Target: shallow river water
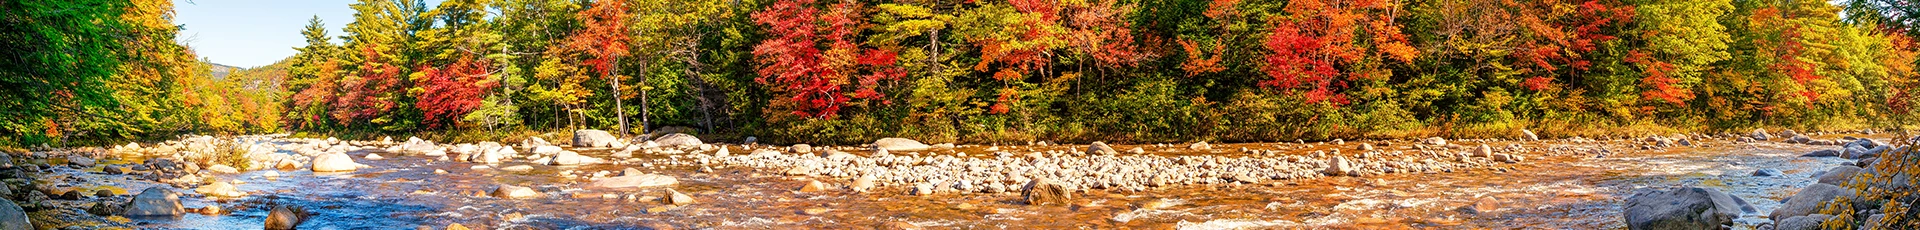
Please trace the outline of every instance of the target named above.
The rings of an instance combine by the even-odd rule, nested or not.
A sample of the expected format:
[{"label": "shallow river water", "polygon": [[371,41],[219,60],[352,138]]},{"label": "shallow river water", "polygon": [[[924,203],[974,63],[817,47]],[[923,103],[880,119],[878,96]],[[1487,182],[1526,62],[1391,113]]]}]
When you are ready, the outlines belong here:
[{"label": "shallow river water", "polygon": [[[640,164],[601,164],[582,166],[535,166],[532,171],[508,172],[472,163],[441,161],[421,156],[390,156],[380,161],[360,158],[371,151],[350,152],[358,162],[373,167],[349,173],[315,173],[308,171],[253,171],[215,176],[224,181],[237,181],[246,198],[216,200],[192,194],[182,198],[188,208],[218,205],[230,212],[219,215],[188,214],[178,218],[131,220],[132,225],[143,228],[209,229],[259,229],[270,203],[304,207],[315,215],[300,229],[411,229],[422,225],[438,230],[455,223],[480,229],[1169,229],[1624,229],[1620,203],[1636,189],[1693,186],[1716,188],[1748,201],[1760,211],[1744,214],[1740,221],[1746,229],[1765,221],[1764,213],[1780,205],[1778,200],[1815,181],[1811,176],[1837,164],[1852,163],[1842,159],[1797,157],[1802,153],[1831,146],[1701,141],[1701,147],[1682,147],[1663,150],[1638,150],[1638,143],[1623,140],[1577,143],[1563,141],[1521,142],[1487,142],[1497,146],[1518,143],[1538,150],[1526,162],[1450,172],[1390,174],[1360,177],[1324,177],[1275,181],[1259,184],[1193,185],[1153,188],[1141,192],[1093,189],[1076,193],[1073,205],[1026,206],[1019,193],[946,193],[923,196],[908,195],[909,186],[885,186],[865,194],[842,189],[819,192],[797,192],[810,178],[845,186],[850,178],[784,176],[779,169],[716,166],[710,173],[691,166],[664,166],[671,156],[641,156]],[[675,176],[680,182],[670,188],[693,196],[697,203],[675,207],[658,201],[665,189],[588,190],[578,175],[626,169]],[[57,167],[51,175],[84,178],[81,187],[114,190],[118,194],[164,185],[100,172],[100,168],[80,169]],[[1154,154],[1243,156],[1232,148],[1266,148],[1288,144],[1217,144],[1214,152],[1142,145]],[[501,183],[531,187],[545,194],[545,198],[510,200],[490,197],[485,193]],[[1357,144],[1287,148],[1288,154],[1305,154],[1314,149],[1351,148]],[[1757,169],[1779,169],[1784,175],[1764,177],[1750,175]],[[1390,150],[1403,150],[1412,143],[1375,141]],[[608,158],[608,150],[574,149],[586,155]],[[986,155],[984,148],[964,146],[956,151]],[[1068,145],[1024,148],[1043,149],[1085,148]],[[185,194],[195,193],[189,188],[173,188]]]}]

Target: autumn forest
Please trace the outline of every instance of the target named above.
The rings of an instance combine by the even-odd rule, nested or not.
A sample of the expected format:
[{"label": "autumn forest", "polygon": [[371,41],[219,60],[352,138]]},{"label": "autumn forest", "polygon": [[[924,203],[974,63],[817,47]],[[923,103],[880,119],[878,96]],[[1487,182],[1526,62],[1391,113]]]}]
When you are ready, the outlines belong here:
[{"label": "autumn forest", "polygon": [[[1594,136],[1771,128],[1814,130],[1899,128],[1917,114],[1920,57],[1915,2],[1906,0],[1786,1],[1719,0],[769,0],[450,0],[430,5],[419,0],[359,0],[352,22],[327,22],[315,17],[303,33],[308,43],[283,61],[218,77],[187,47],[176,42],[171,0],[0,1],[0,79],[0,134],[0,146],[75,145],[196,133],[306,133],[371,137],[443,132],[442,138],[484,138],[589,128],[640,133],[668,129],[727,139],[751,136],[770,142],[861,143],[892,135],[935,142],[1092,141],[1284,141],[1422,136],[1505,137],[1527,128],[1551,136]],[[344,23],[345,34],[328,34],[329,23]]]}]

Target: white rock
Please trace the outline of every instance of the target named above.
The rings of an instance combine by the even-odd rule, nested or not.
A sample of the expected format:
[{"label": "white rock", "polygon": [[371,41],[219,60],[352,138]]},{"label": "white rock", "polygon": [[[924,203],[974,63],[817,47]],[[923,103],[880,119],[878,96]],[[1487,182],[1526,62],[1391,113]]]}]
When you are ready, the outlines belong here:
[{"label": "white rock", "polygon": [[366,166],[353,161],[350,156],[343,153],[331,153],[329,154],[324,154],[314,158],[311,169],[316,172],[334,172],[353,171]]}]

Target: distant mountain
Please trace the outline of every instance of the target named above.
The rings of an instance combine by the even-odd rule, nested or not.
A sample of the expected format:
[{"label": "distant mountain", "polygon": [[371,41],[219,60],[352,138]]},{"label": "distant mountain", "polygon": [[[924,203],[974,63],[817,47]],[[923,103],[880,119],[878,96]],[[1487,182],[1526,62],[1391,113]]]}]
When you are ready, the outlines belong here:
[{"label": "distant mountain", "polygon": [[214,80],[223,80],[229,75],[235,72],[246,69],[217,63],[207,63],[212,66],[210,66],[210,71],[212,72],[212,76]]}]

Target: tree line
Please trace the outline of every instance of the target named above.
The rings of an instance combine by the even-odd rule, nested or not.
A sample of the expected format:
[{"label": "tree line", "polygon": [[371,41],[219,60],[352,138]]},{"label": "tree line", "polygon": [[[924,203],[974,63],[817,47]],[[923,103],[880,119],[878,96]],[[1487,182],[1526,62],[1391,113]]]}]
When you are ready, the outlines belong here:
[{"label": "tree line", "polygon": [[[672,126],[719,136],[756,136],[777,142],[856,143],[886,136],[969,142],[1098,140],[1132,142],[1192,140],[1260,141],[1436,135],[1462,137],[1508,136],[1527,128],[1552,136],[1636,134],[1777,127],[1807,130],[1898,128],[1914,113],[1917,55],[1910,0],[1801,1],[1703,0],[1309,0],[1275,1],[1210,0],[449,0],[431,6],[419,0],[362,0],[348,6],[357,12],[341,36],[330,35],[317,16],[303,32],[308,42],[298,54],[243,77],[267,84],[260,124],[292,131],[330,133],[504,132],[596,128],[637,134]],[[45,122],[9,122],[9,134],[31,134]]]}]

